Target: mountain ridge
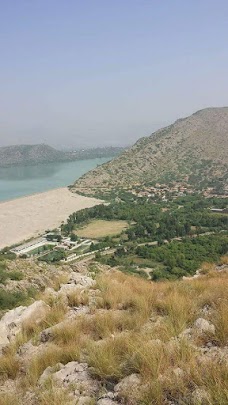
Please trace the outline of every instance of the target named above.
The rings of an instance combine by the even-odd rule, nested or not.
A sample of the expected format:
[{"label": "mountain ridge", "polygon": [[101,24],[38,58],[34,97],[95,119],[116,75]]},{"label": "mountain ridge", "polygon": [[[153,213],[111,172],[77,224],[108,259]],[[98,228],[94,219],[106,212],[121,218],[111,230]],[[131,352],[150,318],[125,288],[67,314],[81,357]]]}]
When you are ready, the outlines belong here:
[{"label": "mountain ridge", "polygon": [[147,137],[140,138],[132,147],[113,160],[89,172],[76,181],[74,185],[74,190],[84,192],[90,190],[92,195],[101,189],[112,189],[120,187],[127,188],[139,183],[141,184],[153,181],[168,182],[175,180],[186,180],[190,183],[196,186],[212,182],[222,178],[222,183],[226,183],[226,176],[228,165],[227,151],[228,149],[228,107],[210,107],[199,111],[190,116],[176,120],[173,124],[158,130]]},{"label": "mountain ridge", "polygon": [[28,164],[36,164],[45,163],[62,162],[78,160],[107,157],[112,157],[122,152],[124,148],[120,147],[113,147],[95,148],[78,150],[70,151],[61,151],[54,148],[48,145],[44,144],[35,144],[29,145],[23,144],[21,145],[15,145],[0,147],[0,167],[14,166]]}]

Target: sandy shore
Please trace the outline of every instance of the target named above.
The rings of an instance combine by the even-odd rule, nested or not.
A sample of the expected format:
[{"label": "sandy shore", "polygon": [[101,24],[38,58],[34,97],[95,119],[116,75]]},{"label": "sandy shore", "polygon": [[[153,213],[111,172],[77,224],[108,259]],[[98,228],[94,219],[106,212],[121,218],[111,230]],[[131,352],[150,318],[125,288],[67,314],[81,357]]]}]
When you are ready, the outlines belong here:
[{"label": "sandy shore", "polygon": [[60,225],[62,221],[66,220],[70,214],[84,208],[88,208],[100,203],[102,202],[94,198],[90,198],[71,193],[67,188],[62,188],[53,190],[0,203],[0,249],[6,246],[9,246],[38,235],[48,229],[52,229]]}]

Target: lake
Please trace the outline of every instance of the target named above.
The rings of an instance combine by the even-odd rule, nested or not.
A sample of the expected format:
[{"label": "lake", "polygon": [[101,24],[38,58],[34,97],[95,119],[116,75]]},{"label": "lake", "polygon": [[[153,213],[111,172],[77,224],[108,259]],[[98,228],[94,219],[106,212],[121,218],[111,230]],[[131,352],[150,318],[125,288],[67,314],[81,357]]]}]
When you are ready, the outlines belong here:
[{"label": "lake", "polygon": [[4,168],[0,168],[0,201],[8,200],[56,188],[68,186],[81,176],[90,170],[101,164],[111,160],[111,158],[97,158],[93,159],[81,160],[70,162],[49,163],[37,165],[17,166]]}]

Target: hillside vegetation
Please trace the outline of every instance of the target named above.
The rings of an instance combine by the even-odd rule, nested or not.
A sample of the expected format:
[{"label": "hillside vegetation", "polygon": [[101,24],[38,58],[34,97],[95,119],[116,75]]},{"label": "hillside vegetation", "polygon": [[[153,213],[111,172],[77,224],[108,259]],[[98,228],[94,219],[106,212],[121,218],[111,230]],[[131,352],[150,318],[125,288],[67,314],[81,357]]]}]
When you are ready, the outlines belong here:
[{"label": "hillside vegetation", "polygon": [[[62,262],[49,265],[33,258],[16,258],[7,248],[0,253],[0,316],[0,405],[215,405],[227,405],[228,398],[228,256],[227,214],[223,210],[226,203],[224,198],[205,198],[198,194],[180,197],[169,201],[152,201],[147,198],[132,197],[131,193],[121,192],[119,200],[74,212],[61,227],[62,234],[74,239],[80,231],[93,231],[96,237],[89,247],[92,254],[70,263]],[[212,206],[221,209],[216,213],[210,210]]]},{"label": "hillside vegetation", "polygon": [[212,185],[218,180],[223,186],[226,182],[228,165],[228,107],[222,108],[210,108],[199,111],[186,118],[177,120],[174,124],[155,132],[151,136],[139,139],[134,146],[113,160],[89,172],[76,181],[73,190],[85,193],[94,194],[108,189],[129,188],[137,184],[145,184],[158,181],[166,183],[175,180],[179,181],[184,180],[198,188],[208,185]]},{"label": "hillside vegetation", "polygon": [[[38,301],[26,308],[5,314],[1,321],[1,327],[9,328],[8,336],[9,342],[4,348],[0,361],[0,405],[16,404],[21,405],[72,405],[76,404],[93,405],[115,405],[119,404],[134,405],[226,405],[228,401],[228,353],[227,349],[228,337],[228,280],[227,265],[209,265],[206,274],[192,280],[178,281],[171,283],[152,283],[137,277],[125,275],[117,270],[91,263],[87,263],[74,268],[74,272],[68,273],[68,282],[55,291],[49,288],[40,295]],[[222,263],[227,263],[225,256]]]},{"label": "hillside vegetation", "polygon": [[[121,193],[121,202],[113,202],[107,205],[102,204],[91,208],[78,211],[70,215],[66,223],[62,225],[62,232],[67,235],[76,234],[89,237],[88,231],[94,230],[91,235],[95,240],[90,247],[91,252],[104,249],[110,249],[105,251],[105,255],[96,255],[98,260],[110,266],[120,266],[122,271],[135,274],[140,274],[153,280],[164,279],[172,280],[184,276],[193,275],[204,261],[216,261],[221,256],[228,252],[228,218],[226,213],[215,214],[210,210],[211,206],[224,207],[226,203],[225,199],[213,198],[214,199],[205,198],[199,195],[181,197],[167,202],[151,201],[146,198],[133,198],[130,193]],[[123,228],[114,227],[114,233],[105,235],[108,225],[112,226],[114,222],[122,225],[128,223],[128,227]]]}]

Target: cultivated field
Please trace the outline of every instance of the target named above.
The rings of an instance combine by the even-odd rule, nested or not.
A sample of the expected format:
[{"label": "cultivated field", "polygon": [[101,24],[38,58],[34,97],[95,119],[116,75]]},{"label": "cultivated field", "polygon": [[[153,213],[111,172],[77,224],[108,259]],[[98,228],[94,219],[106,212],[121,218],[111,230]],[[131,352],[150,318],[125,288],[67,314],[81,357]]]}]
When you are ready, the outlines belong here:
[{"label": "cultivated field", "polygon": [[95,220],[90,223],[81,229],[77,230],[76,233],[79,236],[93,239],[116,235],[120,234],[122,231],[128,227],[128,223],[125,221],[120,221],[122,220],[117,221]]}]

